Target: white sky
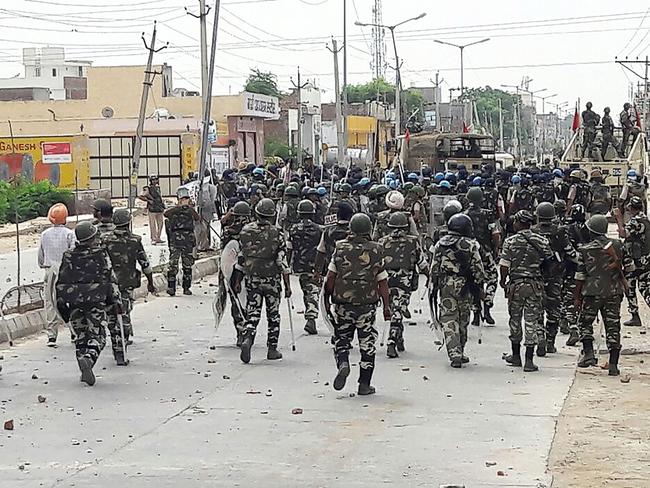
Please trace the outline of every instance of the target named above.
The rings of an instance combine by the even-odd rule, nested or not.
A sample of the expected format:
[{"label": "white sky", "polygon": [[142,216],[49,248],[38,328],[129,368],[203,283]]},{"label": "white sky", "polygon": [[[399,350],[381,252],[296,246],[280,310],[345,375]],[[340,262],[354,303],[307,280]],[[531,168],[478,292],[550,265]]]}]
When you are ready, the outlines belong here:
[{"label": "white sky", "polygon": [[[526,76],[532,78],[530,90],[547,89],[542,95],[558,94],[548,101],[569,103],[571,110],[579,96],[583,104],[590,99],[599,113],[605,105],[611,105],[615,114],[627,98],[630,82],[638,79],[614,63],[615,56],[645,56],[650,48],[650,2],[613,2],[609,0],[576,1],[485,0],[439,1],[431,0],[383,0],[383,19],[385,24],[393,24],[426,11],[427,16],[397,29],[398,52],[403,61],[403,85],[430,85],[436,69],[444,80],[443,100],[449,99],[448,87],[459,87],[459,57],[457,49],[433,43],[433,38],[460,44],[491,37],[490,42],[467,48],[465,59],[465,83],[466,87],[516,85]],[[175,87],[197,88],[200,84],[198,39],[199,21],[184,14],[183,6],[197,12],[198,0],[1,0],[0,5],[0,77],[10,77],[22,72],[21,49],[28,46],[61,45],[66,47],[67,57],[92,60],[95,65],[145,64],[147,57],[139,36],[144,31],[149,37],[154,19],[159,20],[159,40],[170,43],[170,47],[155,56],[154,63],[168,62],[175,69]],[[299,64],[305,78],[313,79],[324,90],[323,101],[333,100],[333,59],[325,46],[332,34],[341,39],[343,0],[223,0],[214,94],[239,92],[251,66],[278,73],[281,88],[287,90]],[[372,74],[370,66],[371,29],[354,26],[356,19],[371,22],[373,0],[348,0],[348,78],[351,83],[370,81]],[[394,65],[392,47],[387,31],[386,46],[389,64]],[[387,78],[395,76],[389,68]]]}]

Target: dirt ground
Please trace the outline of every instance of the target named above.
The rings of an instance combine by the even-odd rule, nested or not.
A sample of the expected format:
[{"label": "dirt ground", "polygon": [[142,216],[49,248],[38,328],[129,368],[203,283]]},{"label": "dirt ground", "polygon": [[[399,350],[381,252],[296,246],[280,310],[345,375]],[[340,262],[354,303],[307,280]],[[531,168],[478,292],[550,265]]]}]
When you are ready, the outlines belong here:
[{"label": "dirt ground", "polygon": [[[39,245],[40,233],[34,232],[20,235],[20,242],[21,250],[23,250],[37,247]],[[15,235],[10,237],[0,237],[0,254],[15,252],[17,248],[16,239]],[[148,216],[139,214],[135,216],[133,222],[134,228],[140,228],[146,225],[148,226]]]},{"label": "dirt ground", "polygon": [[[621,356],[621,377],[608,377],[607,371],[600,368],[579,369],[558,422],[555,439],[549,456],[549,471],[554,476],[553,488],[633,488],[650,487],[650,423],[648,416],[650,401],[650,340],[641,333],[644,329],[623,327],[623,349],[635,354]],[[650,326],[650,315],[646,309],[643,314],[644,323]],[[606,360],[605,355],[601,355],[601,366]]]}]

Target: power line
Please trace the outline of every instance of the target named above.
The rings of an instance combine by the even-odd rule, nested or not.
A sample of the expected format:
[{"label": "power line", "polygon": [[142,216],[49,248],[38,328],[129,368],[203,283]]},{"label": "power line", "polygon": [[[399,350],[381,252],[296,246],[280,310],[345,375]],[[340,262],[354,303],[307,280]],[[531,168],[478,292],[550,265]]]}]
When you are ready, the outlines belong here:
[{"label": "power line", "polygon": [[647,16],[650,11],[650,7],[647,8],[638,26],[632,34],[623,48],[618,52],[617,57],[621,55],[621,54],[631,43],[634,38],[637,34],[639,30],[642,26]]}]

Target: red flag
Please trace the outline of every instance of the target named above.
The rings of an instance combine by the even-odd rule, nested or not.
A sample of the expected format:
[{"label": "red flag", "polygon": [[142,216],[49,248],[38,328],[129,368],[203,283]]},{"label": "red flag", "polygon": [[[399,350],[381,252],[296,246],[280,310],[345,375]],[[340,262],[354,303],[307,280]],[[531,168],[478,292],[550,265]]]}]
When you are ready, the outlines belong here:
[{"label": "red flag", "polygon": [[638,109],[635,104],[634,108],[635,110],[636,122],[636,126],[639,128],[641,128],[640,116],[638,110]]},{"label": "red flag", "polygon": [[469,127],[465,124],[467,123],[463,122],[463,133],[468,133],[470,132]]},{"label": "red flag", "polygon": [[410,141],[410,137],[411,137],[409,129],[407,128],[404,135],[404,138],[407,144],[408,145]]},{"label": "red flag", "polygon": [[580,126],[580,115],[579,115],[577,106],[576,105],[575,110],[572,124],[572,128],[573,132],[576,132]]}]

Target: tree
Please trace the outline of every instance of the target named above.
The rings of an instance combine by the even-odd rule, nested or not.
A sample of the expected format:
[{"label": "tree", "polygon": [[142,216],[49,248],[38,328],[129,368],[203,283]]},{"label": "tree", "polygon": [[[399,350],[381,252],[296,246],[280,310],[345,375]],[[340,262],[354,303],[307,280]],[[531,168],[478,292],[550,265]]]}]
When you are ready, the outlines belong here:
[{"label": "tree", "polygon": [[244,87],[245,91],[277,97],[281,97],[282,94],[277,85],[277,76],[271,72],[263,72],[257,69],[252,69],[246,82]]},{"label": "tree", "polygon": [[266,157],[275,156],[280,157],[286,161],[291,157],[295,156],[293,148],[284,142],[278,140],[273,138],[265,138],[265,147],[264,149]]},{"label": "tree", "polygon": [[[477,111],[480,119],[480,125],[485,125],[485,114],[494,130],[492,135],[498,138],[499,132],[499,100],[501,100],[504,129],[504,141],[512,141],[514,138],[514,123],[515,105],[519,100],[519,96],[499,89],[494,89],[489,86],[466,89],[465,95],[467,98],[476,102]],[[522,124],[522,116],[520,112],[519,117],[520,140],[525,141],[529,136],[528,132],[533,130],[526,124]]]},{"label": "tree", "polygon": [[381,78],[379,78],[365,84],[349,85],[347,87],[348,103],[364,103],[368,101],[384,101],[390,104],[394,103],[395,97],[395,86]]}]

